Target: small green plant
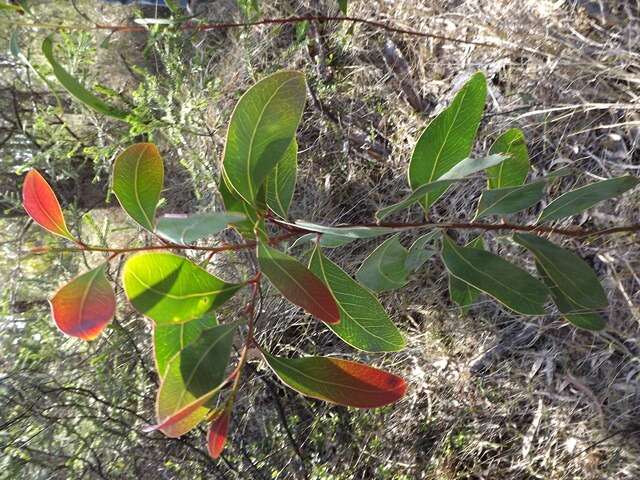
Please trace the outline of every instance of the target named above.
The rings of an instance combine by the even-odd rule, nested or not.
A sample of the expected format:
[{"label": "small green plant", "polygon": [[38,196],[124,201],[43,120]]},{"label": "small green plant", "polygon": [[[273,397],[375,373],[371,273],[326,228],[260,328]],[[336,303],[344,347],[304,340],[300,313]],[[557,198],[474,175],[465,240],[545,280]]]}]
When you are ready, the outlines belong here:
[{"label": "small green plant", "polygon": [[[639,232],[639,224],[596,230],[552,227],[549,222],[580,213],[599,202],[621,194],[637,185],[638,178],[627,176],[592,183],[566,193],[550,202],[532,224],[507,224],[505,217],[532,207],[543,199],[545,185],[568,172],[562,170],[525,184],[530,164],[523,133],[513,128],[499,137],[484,157],[470,157],[486,100],[486,81],[483,73],[474,74],[456,95],[450,106],[434,118],[418,139],[407,173],[412,192],[401,202],[378,210],[374,224],[326,226],[287,218],[296,182],[297,156],[296,132],[305,106],[306,84],[302,72],[284,70],[260,80],[239,99],[229,123],[218,188],[227,211],[155,217],[164,179],[164,165],[156,146],[145,142],[130,146],[116,158],[113,168],[113,192],[130,218],[152,235],[153,242],[141,246],[105,247],[87,244],[68,230],[60,204],[46,180],[34,169],[27,174],[23,189],[23,205],[28,214],[46,230],[76,244],[67,250],[104,252],[106,261],[63,286],[51,299],[52,317],[62,333],[85,340],[96,339],[112,319],[117,301],[106,274],[113,259],[128,254],[120,281],[131,306],[152,321],[155,362],[161,382],[157,398],[157,424],[149,428],[171,437],[180,437],[204,421],[209,422],[208,449],[216,459],[224,447],[235,401],[250,350],[257,350],[282,383],[307,396],[350,407],[377,408],[398,401],[408,389],[402,377],[361,363],[323,356],[295,358],[274,355],[256,341],[265,278],[284,297],[320,321],[347,344],[365,352],[395,352],[405,347],[405,340],[374,294],[405,286],[410,275],[436,255],[442,260],[450,276],[450,296],[465,312],[483,292],[513,311],[523,315],[545,315],[549,298],[567,321],[579,328],[596,331],[606,327],[601,313],[607,306],[607,296],[593,270],[583,259],[544,238],[553,235],[590,239],[608,234]],[[470,222],[391,223],[384,220],[419,203],[426,213],[445,191],[484,171],[488,175],[488,189],[481,194],[475,219]],[[481,235],[465,246],[458,245],[448,234],[448,230],[502,231],[512,233],[512,240],[533,255],[538,277],[486,249]],[[254,251],[256,262],[245,267],[246,278],[238,283],[222,280],[186,256],[186,252],[228,253]],[[325,251],[354,241],[391,235],[365,259],[354,279],[326,256]],[[249,302],[230,318],[216,318],[220,306],[246,289]],[[313,242],[307,265],[276,247],[295,240],[295,245]],[[244,237],[242,243],[202,243],[230,225]],[[407,249],[400,241],[402,233],[412,229],[427,231]],[[232,356],[232,342],[238,331],[244,336],[241,349]],[[113,115],[111,106],[93,105],[97,110]]]}]

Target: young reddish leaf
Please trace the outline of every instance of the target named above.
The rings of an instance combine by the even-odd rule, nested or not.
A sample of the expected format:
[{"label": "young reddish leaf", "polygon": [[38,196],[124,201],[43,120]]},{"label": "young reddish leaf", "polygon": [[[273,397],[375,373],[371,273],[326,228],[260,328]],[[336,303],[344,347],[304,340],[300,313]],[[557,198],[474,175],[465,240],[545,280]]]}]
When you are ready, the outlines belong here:
[{"label": "young reddish leaf", "polygon": [[288,386],[304,395],[341,405],[362,408],[377,408],[397,401],[405,395],[407,386],[405,380],[398,376],[360,363],[335,358],[321,357],[309,357],[293,359],[273,356],[262,350],[264,358],[280,380]]},{"label": "young reddish leaf", "polygon": [[54,320],[58,328],[67,335],[87,340],[91,340],[97,337],[111,320],[115,312],[116,302],[114,292],[105,275],[106,263],[77,277],[60,289],[50,301]]},{"label": "young reddish leaf", "polygon": [[209,428],[207,436],[207,446],[210,456],[214,459],[218,459],[223,451],[227,439],[230,420],[230,413],[226,408],[214,418],[209,425]]},{"label": "young reddish leaf", "polygon": [[[161,430],[166,435],[172,438],[176,438],[187,432],[196,425],[203,418],[199,418],[197,422],[193,423],[191,419],[194,415],[200,416],[198,411],[206,405],[218,392],[225,382],[213,390],[192,401],[192,402],[184,406],[170,415],[164,418],[157,424],[143,428],[143,432],[149,432],[157,430]],[[181,425],[189,423],[188,424],[193,425],[186,430]]]},{"label": "young reddish leaf", "polygon": [[333,296],[323,282],[307,268],[295,259],[275,249],[259,243],[257,251],[258,260],[262,271],[283,296],[317,318],[329,324],[336,324],[340,322],[340,312]]},{"label": "young reddish leaf", "polygon": [[31,218],[43,228],[52,233],[74,241],[76,241],[67,228],[61,207],[55,194],[48,183],[37,170],[33,169],[27,173],[23,186],[23,207]]}]

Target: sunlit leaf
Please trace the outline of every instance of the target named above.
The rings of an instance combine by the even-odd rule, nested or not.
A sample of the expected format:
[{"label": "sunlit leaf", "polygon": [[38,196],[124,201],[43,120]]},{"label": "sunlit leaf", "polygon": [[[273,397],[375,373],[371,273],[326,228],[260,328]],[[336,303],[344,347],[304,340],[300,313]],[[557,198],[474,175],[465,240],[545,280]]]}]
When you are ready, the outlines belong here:
[{"label": "sunlit leaf", "polygon": [[478,206],[478,210],[475,218],[483,218],[492,215],[505,215],[515,213],[528,208],[534,205],[540,201],[544,195],[545,181],[538,181],[533,183],[520,186],[501,188],[497,188],[485,191],[481,195]]},{"label": "sunlit leaf", "polygon": [[150,232],[154,230],[156,208],[164,180],[164,168],[162,159],[155,145],[148,143],[139,143],[129,147],[116,158],[113,169],[113,190],[122,207],[130,217]]},{"label": "sunlit leaf", "polygon": [[378,221],[381,221],[388,216],[392,214],[410,207],[419,201],[423,200],[431,192],[444,192],[445,189],[454,182],[450,180],[446,181],[442,180],[443,181],[436,181],[424,184],[417,188],[409,195],[404,199],[397,203],[381,209],[377,211],[375,216]]},{"label": "sunlit leaf", "polygon": [[178,324],[199,318],[211,310],[219,306],[231,297],[242,285],[225,282],[207,272],[184,257],[164,252],[144,252],[131,256],[124,265],[122,277],[125,292],[129,300],[138,311],[155,321],[157,325],[168,324]]},{"label": "sunlit leaf", "polygon": [[[452,275],[449,275],[449,291],[451,300],[459,306],[463,314],[467,313],[474,302],[475,302],[482,292],[465,282]],[[481,235],[479,236],[467,244],[467,247],[472,248],[484,249],[484,242]]]},{"label": "sunlit leaf", "polygon": [[220,232],[230,224],[243,221],[247,218],[242,214],[231,212],[210,212],[196,214],[184,215],[176,214],[163,216],[158,219],[156,231],[160,236],[177,244],[187,245]]},{"label": "sunlit leaf", "polygon": [[513,128],[508,130],[496,139],[490,149],[490,154],[505,154],[510,155],[508,159],[497,166],[491,167],[487,169],[489,189],[494,189],[518,186],[523,184],[528,174],[530,162],[524,134],[520,129]]},{"label": "sunlit leaf", "polygon": [[[414,190],[425,184],[433,182],[449,171],[457,164],[470,155],[485,105],[487,87],[485,76],[479,71],[464,85],[456,95],[450,106],[435,117],[422,133],[413,152],[408,173],[410,187]],[[427,208],[445,192],[446,186],[439,189],[426,193],[421,201],[423,207]]]},{"label": "sunlit leaf", "polygon": [[213,313],[209,313],[201,318],[177,325],[171,324],[154,325],[153,332],[154,357],[157,371],[160,377],[163,377],[170,359],[187,346],[196,341],[204,330],[214,327],[218,324],[216,317]]},{"label": "sunlit leaf", "polygon": [[405,342],[400,333],[389,317],[379,301],[366,289],[362,287],[337,265],[323,255],[319,247],[315,247],[309,262],[309,269],[320,278],[329,288],[334,296],[340,311],[340,323],[328,326],[333,332],[350,345],[361,350],[372,352],[397,351],[405,347]]},{"label": "sunlit leaf", "polygon": [[434,230],[416,239],[409,249],[405,262],[405,267],[408,272],[415,272],[428,260],[436,253],[436,250],[431,248],[425,248],[427,244],[431,243],[435,240],[440,237],[441,233],[439,230]]},{"label": "sunlit leaf", "polygon": [[620,195],[630,189],[634,188],[640,180],[634,176],[628,175],[590,184],[568,192],[553,200],[542,212],[538,220],[538,222],[556,220],[577,214],[591,207],[600,202]]},{"label": "sunlit leaf", "polygon": [[257,250],[257,255],[261,270],[281,294],[291,302],[301,307],[315,317],[329,324],[337,324],[340,320],[340,313],[333,296],[321,280],[306,267],[294,258],[259,242]]},{"label": "sunlit leaf", "polygon": [[106,103],[88,90],[75,78],[67,72],[61,64],[55,58],[53,52],[53,44],[52,37],[50,36],[43,41],[42,50],[45,57],[52,67],[54,75],[63,87],[75,98],[90,108],[98,112],[124,121],[128,115],[128,113]]},{"label": "sunlit leaf", "polygon": [[[184,348],[169,361],[158,392],[156,405],[158,424],[162,424],[165,420],[200,398],[217,389],[224,380],[232,345],[233,333],[238,324],[224,324],[203,331],[198,339]],[[178,437],[188,432],[204,419],[210,409],[207,402],[176,423],[160,429],[168,437]]]},{"label": "sunlit leaf", "polygon": [[30,217],[43,228],[52,233],[61,236],[70,240],[75,241],[74,237],[69,231],[66,225],[62,210],[55,194],[48,183],[37,170],[33,169],[27,173],[24,181],[22,193],[23,199],[23,207]]},{"label": "sunlit leaf", "polygon": [[267,178],[265,183],[266,203],[271,210],[282,218],[287,218],[289,207],[293,198],[295,188],[297,169],[297,155],[298,149],[297,142],[294,140],[285,152],[283,157],[276,165]]},{"label": "sunlit leaf", "polygon": [[384,242],[375,249],[363,262],[356,274],[356,278],[364,285],[375,292],[380,292],[400,288],[406,285],[408,273],[406,266],[406,262],[408,254],[407,250],[403,247],[399,241],[399,235],[395,235]]},{"label": "sunlit leaf", "polygon": [[223,162],[223,174],[230,189],[251,205],[255,205],[256,197],[259,189],[276,164],[280,161],[293,140],[303,111],[306,95],[306,86],[304,76],[301,72],[291,71],[282,71],[269,76],[254,85],[240,99],[232,115],[228,129]]},{"label": "sunlit leaf", "polygon": [[58,328],[67,335],[85,340],[91,340],[96,338],[108,324],[114,316],[116,305],[116,299],[111,285],[106,278],[105,271],[107,264],[102,265],[77,277],[59,289],[50,301],[54,320]]},{"label": "sunlit leaf", "polygon": [[293,359],[273,356],[262,350],[264,357],[267,363],[282,382],[291,388],[306,396],[341,405],[362,408],[375,408],[384,406],[395,402],[404,396],[407,386],[405,381],[399,376],[359,363],[335,358],[321,357],[309,357]]},{"label": "sunlit leaf", "polygon": [[230,413],[227,409],[223,410],[210,422],[207,434],[207,449],[210,456],[214,459],[218,459],[223,451],[227,439],[230,421]]},{"label": "sunlit leaf", "polygon": [[451,169],[441,176],[439,180],[445,180],[462,179],[476,173],[487,169],[488,168],[502,164],[508,157],[502,154],[493,154],[483,157],[468,157],[462,160]]},{"label": "sunlit leaf", "polygon": [[543,284],[525,271],[496,255],[481,249],[457,246],[448,236],[444,235],[443,239],[442,258],[449,273],[459,279],[488,294],[515,312],[525,315],[541,315],[545,313],[544,305],[549,292]]}]

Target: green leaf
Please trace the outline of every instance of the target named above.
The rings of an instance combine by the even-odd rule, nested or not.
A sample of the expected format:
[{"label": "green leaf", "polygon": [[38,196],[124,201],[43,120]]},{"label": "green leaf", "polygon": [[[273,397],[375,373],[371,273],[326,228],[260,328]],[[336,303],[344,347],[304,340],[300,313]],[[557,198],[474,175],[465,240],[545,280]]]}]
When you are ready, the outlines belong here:
[{"label": "green leaf", "polygon": [[340,11],[343,15],[347,15],[348,7],[348,0],[338,0],[338,3]]},{"label": "green leaf", "polygon": [[325,257],[317,245],[310,258],[309,269],[327,285],[334,297],[340,311],[340,323],[328,326],[332,331],[352,347],[369,352],[381,352],[398,351],[404,348],[405,342],[397,328],[392,322],[378,300],[366,289],[362,287],[337,265]]},{"label": "green leaf", "polygon": [[196,319],[219,306],[231,297],[242,285],[228,283],[210,274],[184,257],[165,252],[145,252],[131,256],[124,265],[123,276],[124,291],[132,305],[141,313],[155,321],[157,325],[178,324]]},{"label": "green leaf", "polygon": [[[449,171],[456,165],[470,155],[485,105],[487,87],[485,76],[480,72],[476,72],[456,95],[450,106],[433,119],[421,135],[414,149],[408,171],[409,184],[413,190],[425,184],[433,182]],[[433,191],[427,192],[421,202],[425,210],[438,199],[445,191],[446,187]]]},{"label": "green leaf", "polygon": [[488,294],[515,312],[525,315],[541,315],[545,313],[544,306],[548,292],[547,288],[539,281],[523,270],[498,256],[480,249],[465,247],[458,247],[448,236],[444,235],[443,240],[442,257],[447,269],[453,276]]},{"label": "green leaf", "polygon": [[53,52],[53,47],[52,36],[48,36],[43,42],[42,47],[43,54],[52,67],[54,75],[63,87],[75,98],[90,108],[105,115],[125,121],[129,113],[121,110],[113,106],[106,103],[89,91],[64,69],[64,68],[55,58]]},{"label": "green leaf", "polygon": [[311,231],[340,237],[344,237],[354,239],[362,239],[373,238],[395,232],[397,229],[386,227],[376,227],[378,226],[368,227],[364,226],[360,227],[346,227],[334,226],[336,227],[321,225],[305,221],[298,220],[292,225]]},{"label": "green leaf", "polygon": [[524,133],[519,129],[514,128],[508,130],[498,137],[491,147],[489,153],[492,154],[505,154],[509,155],[509,159],[497,166],[491,167],[487,169],[489,189],[494,189],[518,186],[523,184],[528,174],[530,163]]},{"label": "green leaf", "polygon": [[257,209],[251,205],[247,204],[244,200],[233,194],[222,177],[221,177],[218,184],[218,190],[222,198],[225,209],[230,212],[235,212],[245,216],[245,220],[233,223],[232,225],[245,239],[252,240],[256,238],[254,231],[256,224],[260,224],[264,231],[264,221],[259,219]]},{"label": "green leaf", "polygon": [[164,180],[164,170],[163,161],[155,145],[148,143],[139,143],[129,147],[116,158],[113,170],[113,190],[120,204],[130,217],[147,230],[154,231],[155,214]]},{"label": "green leaf", "polygon": [[399,211],[406,209],[425,198],[430,192],[443,191],[455,181],[450,180],[448,181],[436,181],[428,183],[416,188],[411,194],[401,201],[388,207],[385,207],[377,211],[375,216],[378,221],[381,221],[388,216]]},{"label": "green leaf", "polygon": [[19,14],[25,14],[24,10],[21,6],[17,5],[9,4],[5,2],[0,2],[0,10],[9,10],[15,12]]},{"label": "green leaf", "polygon": [[[233,333],[238,324],[225,324],[204,330],[196,341],[188,345],[178,353],[169,361],[158,392],[156,407],[158,423],[161,423],[185,407],[218,387],[225,378],[225,371],[228,364],[232,345]],[[160,430],[170,437],[178,437],[188,432],[204,419],[210,410],[209,405],[205,404],[180,421]]]},{"label": "green leaf", "polygon": [[286,151],[284,155],[267,178],[265,185],[266,203],[271,210],[282,218],[287,218],[288,210],[292,200],[295,188],[297,169],[297,155],[298,149],[297,142],[294,140]]},{"label": "green leaf", "polygon": [[637,185],[639,181],[636,177],[628,175],[590,184],[568,192],[555,199],[544,209],[537,222],[556,220],[577,214],[589,208],[602,201],[618,196]]},{"label": "green leaf", "polygon": [[210,212],[197,214],[185,215],[181,214],[167,215],[159,218],[156,228],[156,232],[161,236],[166,239],[177,244],[186,245],[191,244],[203,238],[211,236],[225,229],[229,224],[242,221],[247,218],[243,215],[238,213],[220,212]]},{"label": "green leaf", "polygon": [[195,342],[203,331],[218,325],[217,319],[213,313],[209,313],[201,318],[176,325],[172,324],[162,325],[154,325],[153,332],[154,357],[157,371],[160,378],[164,377],[165,372],[169,362],[175,355],[187,346]]},{"label": "green leaf", "polygon": [[501,188],[497,188],[483,192],[480,198],[475,219],[483,218],[492,215],[503,215],[515,213],[533,206],[541,200],[544,194],[545,181],[538,181],[533,183],[520,186]]},{"label": "green leaf", "polygon": [[335,324],[340,322],[340,313],[332,294],[317,276],[313,274],[310,270],[295,259],[277,250],[258,242],[257,255],[261,270],[280,293],[292,303],[301,307],[315,317],[329,324]]},{"label": "green leaf", "polygon": [[373,251],[364,261],[356,274],[356,279],[367,287],[375,292],[379,292],[401,288],[408,282],[407,278],[408,272],[405,266],[408,254],[407,250],[403,247],[399,241],[399,233],[386,240]]},{"label": "green leaf", "polygon": [[[319,243],[321,247],[330,248],[336,248],[350,243],[357,240],[356,238],[344,237],[345,236],[334,235],[327,233],[321,234]],[[317,233],[309,233],[299,237],[292,243],[290,249],[308,242],[313,242],[317,239],[318,235]]]},{"label": "green leaf", "polygon": [[306,396],[341,405],[362,408],[376,408],[395,402],[404,396],[407,386],[405,381],[400,377],[364,364],[335,358],[321,357],[309,357],[293,359],[273,356],[262,350],[263,356],[270,367],[282,382],[291,388]]},{"label": "green leaf", "polygon": [[506,161],[508,157],[502,154],[494,154],[479,158],[469,157],[464,159],[439,178],[442,180],[465,179],[464,178],[493,166],[499,165]]},{"label": "green leaf", "polygon": [[223,163],[223,174],[229,188],[251,205],[255,205],[258,191],[267,177],[276,165],[280,161],[294,139],[296,130],[300,121],[306,99],[306,86],[304,76],[301,72],[289,71],[282,71],[265,78],[249,89],[240,99],[232,115],[227,134]]},{"label": "green leaf", "polygon": [[[460,306],[462,313],[466,315],[472,305],[477,299],[482,292],[465,282],[449,274],[449,293],[452,301]],[[467,244],[467,247],[480,249],[484,250],[484,242],[481,235],[479,236]]]},{"label": "green leaf", "polygon": [[571,304],[575,305],[582,314],[605,308],[608,304],[608,299],[595,273],[587,263],[574,253],[556,245],[536,235],[518,233],[513,235],[514,241],[529,250],[534,256],[549,278],[558,288]]},{"label": "green leaf", "polygon": [[436,253],[436,250],[430,248],[425,250],[425,246],[440,237],[441,233],[439,230],[434,230],[416,239],[409,249],[405,263],[405,267],[408,272],[415,272],[428,260]]}]

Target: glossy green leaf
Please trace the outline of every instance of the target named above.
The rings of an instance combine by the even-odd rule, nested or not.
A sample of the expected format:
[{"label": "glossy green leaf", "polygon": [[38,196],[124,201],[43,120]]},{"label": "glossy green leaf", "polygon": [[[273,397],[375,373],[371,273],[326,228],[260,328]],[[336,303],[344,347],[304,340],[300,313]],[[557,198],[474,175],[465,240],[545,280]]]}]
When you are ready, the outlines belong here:
[{"label": "glossy green leaf", "polygon": [[295,132],[300,121],[306,98],[306,86],[304,76],[301,72],[291,71],[282,71],[267,77],[254,85],[240,99],[232,115],[227,134],[223,163],[223,174],[230,189],[251,205],[255,205],[257,193],[265,180],[294,140]]},{"label": "glossy green leaf", "polygon": [[122,207],[132,219],[149,231],[153,231],[155,223],[155,214],[164,180],[164,170],[163,161],[155,145],[148,143],[139,143],[129,147],[116,158],[113,169],[113,190]]},{"label": "glossy green leaf", "polygon": [[[173,357],[168,363],[158,391],[156,406],[158,423],[160,424],[186,406],[219,387],[225,377],[225,371],[228,364],[232,346],[233,334],[237,324],[225,324],[204,330],[196,341],[188,345]],[[161,428],[164,434],[170,437],[178,437],[188,432],[204,419],[210,410],[209,404],[205,404],[180,421],[168,427]]]},{"label": "glossy green leaf", "polygon": [[416,239],[409,249],[405,262],[405,267],[408,272],[415,272],[428,260],[436,253],[436,250],[432,248],[425,248],[427,244],[431,244],[435,240],[440,237],[441,233],[439,230],[434,230]]},{"label": "glossy green leaf", "polygon": [[542,212],[538,220],[540,222],[560,219],[577,214],[589,208],[602,201],[618,196],[627,191],[635,187],[638,183],[639,179],[631,175],[627,175],[590,184],[568,192],[553,200]]},{"label": "glossy green leaf", "polygon": [[[456,165],[470,155],[485,105],[487,88],[484,74],[478,72],[466,83],[456,95],[450,106],[434,118],[421,135],[415,147],[410,163],[408,173],[409,183],[413,191],[425,184],[433,182],[449,171]],[[426,209],[445,192],[446,186],[437,190],[426,193],[421,201],[422,205]]]},{"label": "glossy green leaf", "polygon": [[373,251],[363,262],[356,274],[356,278],[364,285],[375,292],[379,292],[401,288],[408,282],[407,277],[409,273],[406,268],[406,263],[408,252],[399,241],[399,233],[386,240]]},{"label": "glossy green leaf", "polygon": [[297,157],[298,149],[297,142],[294,140],[286,151],[283,157],[276,165],[273,170],[269,175],[265,184],[266,202],[267,206],[275,213],[282,218],[287,218],[289,207],[293,198],[295,188],[297,171]]},{"label": "glossy green leaf", "polygon": [[166,215],[159,218],[156,227],[156,231],[159,235],[168,240],[177,244],[187,245],[220,232],[226,228],[229,224],[243,221],[247,218],[242,214],[231,212],[212,212],[186,215],[180,214]]},{"label": "glossy green leaf", "polygon": [[451,181],[446,181],[436,181],[428,183],[416,188],[413,192],[404,199],[397,203],[381,209],[376,212],[375,216],[378,221],[380,221],[392,214],[406,209],[425,198],[430,192],[442,192],[450,185],[455,182]]},{"label": "glossy green leaf", "polygon": [[492,154],[484,157],[468,157],[458,163],[450,170],[440,177],[441,180],[446,180],[463,179],[475,173],[485,170],[490,167],[499,165],[506,161],[508,157],[502,154]]},{"label": "glossy green leaf", "polygon": [[511,187],[491,189],[483,192],[480,198],[475,219],[483,218],[492,215],[505,215],[515,213],[528,208],[534,205],[540,201],[544,195],[545,181],[538,181],[526,185]]},{"label": "glossy green leaf", "polygon": [[262,350],[263,356],[270,367],[282,382],[291,388],[306,396],[341,405],[362,408],[375,408],[394,403],[404,396],[407,386],[405,381],[400,377],[364,364],[335,358],[321,357],[309,357],[293,359],[273,356]]},{"label": "glossy green leaf", "polygon": [[340,322],[340,312],[332,294],[320,279],[307,268],[294,258],[259,242],[257,250],[258,260],[261,270],[281,294],[291,302],[301,307],[315,317],[329,324],[335,324]]},{"label": "glossy green leaf", "polygon": [[129,257],[123,268],[123,278],[124,290],[129,300],[138,311],[155,321],[156,325],[184,323],[199,318],[211,310],[219,306],[231,297],[242,285],[225,282],[207,272],[184,257],[164,252],[144,252]]},{"label": "glossy green leaf", "polygon": [[515,312],[525,315],[541,315],[545,313],[544,305],[549,292],[543,284],[525,271],[496,255],[480,249],[457,246],[448,236],[444,235],[443,240],[442,257],[445,265],[450,274],[478,289],[488,294]]},{"label": "glossy green leaf", "polygon": [[218,184],[218,189],[223,201],[224,206],[227,211],[244,215],[246,219],[238,222],[234,222],[232,225],[245,239],[254,240],[255,236],[254,230],[258,222],[264,230],[264,221],[258,219],[258,213],[256,208],[248,204],[242,199],[234,194],[229,188],[223,178],[221,177]]},{"label": "glossy green leaf", "polygon": [[372,352],[398,351],[405,347],[405,342],[400,333],[389,317],[379,301],[366,289],[362,287],[337,265],[323,255],[320,248],[316,246],[309,261],[309,269],[325,283],[332,293],[340,311],[340,323],[328,326],[332,331],[352,347],[362,350]]},{"label": "glossy green leaf", "polygon": [[507,187],[515,187],[523,184],[527,176],[530,165],[529,156],[524,135],[520,129],[513,128],[508,130],[498,137],[491,147],[489,153],[492,154],[507,154],[509,158],[497,166],[491,167],[487,169],[489,189],[501,189]]},{"label": "glossy green leaf", "polygon": [[53,52],[53,44],[52,37],[50,36],[43,41],[42,50],[45,57],[52,67],[54,75],[63,87],[75,98],[97,112],[109,116],[122,120],[126,119],[128,113],[106,103],[89,91],[75,78],[68,73],[64,68],[55,58]]},{"label": "glossy green leaf", "polygon": [[[475,302],[482,292],[465,282],[452,275],[449,275],[449,293],[452,301],[460,307],[463,314],[467,314],[471,305]],[[484,249],[484,242],[481,235],[477,237],[465,246],[471,248]]]},{"label": "glossy green leaf", "polygon": [[175,355],[187,346],[196,341],[204,330],[217,326],[218,323],[214,313],[209,313],[201,318],[177,325],[171,324],[154,325],[153,332],[153,338],[154,356],[157,372],[161,379],[163,377],[169,362]]}]

